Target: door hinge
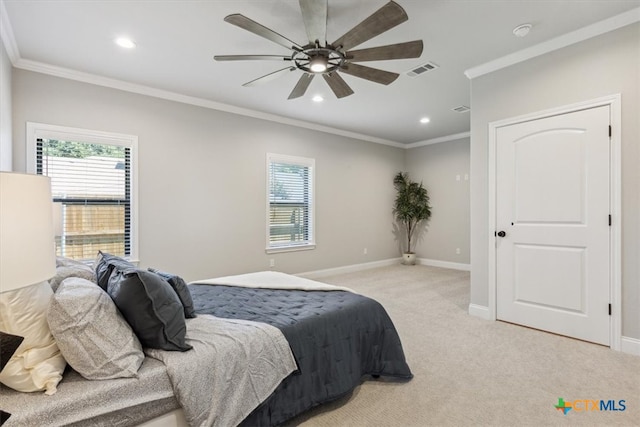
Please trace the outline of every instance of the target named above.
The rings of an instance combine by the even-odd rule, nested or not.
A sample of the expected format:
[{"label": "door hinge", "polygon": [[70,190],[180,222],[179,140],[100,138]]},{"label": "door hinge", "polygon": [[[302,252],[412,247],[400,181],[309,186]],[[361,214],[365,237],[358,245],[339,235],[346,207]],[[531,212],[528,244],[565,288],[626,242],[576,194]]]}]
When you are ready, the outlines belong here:
[{"label": "door hinge", "polygon": [[612,216],[610,213],[608,216],[608,225],[611,226],[612,224]]},{"label": "door hinge", "polygon": [[612,135],[612,128],[610,124],[608,128],[609,130],[609,137],[613,136]]},{"label": "door hinge", "polygon": [[608,313],[611,317],[612,313],[612,305],[610,304],[608,304]]}]

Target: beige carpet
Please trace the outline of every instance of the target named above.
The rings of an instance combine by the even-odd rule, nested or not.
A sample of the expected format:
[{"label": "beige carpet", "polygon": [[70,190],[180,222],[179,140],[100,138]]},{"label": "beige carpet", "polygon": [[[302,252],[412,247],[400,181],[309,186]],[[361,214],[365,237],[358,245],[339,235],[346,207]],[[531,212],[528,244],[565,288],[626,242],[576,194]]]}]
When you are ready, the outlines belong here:
[{"label": "beige carpet", "polygon": [[[383,304],[398,329],[414,379],[405,383],[389,381],[366,381],[349,396],[311,411],[293,420],[289,426],[464,426],[629,425],[640,426],[640,357],[613,351],[605,347],[501,322],[490,322],[468,315],[469,291],[469,273],[433,267],[398,265],[325,278],[324,282],[351,287],[358,293],[375,298]],[[583,400],[616,400],[625,400],[626,411],[569,411],[566,415],[555,409],[559,397],[566,401]]]}]

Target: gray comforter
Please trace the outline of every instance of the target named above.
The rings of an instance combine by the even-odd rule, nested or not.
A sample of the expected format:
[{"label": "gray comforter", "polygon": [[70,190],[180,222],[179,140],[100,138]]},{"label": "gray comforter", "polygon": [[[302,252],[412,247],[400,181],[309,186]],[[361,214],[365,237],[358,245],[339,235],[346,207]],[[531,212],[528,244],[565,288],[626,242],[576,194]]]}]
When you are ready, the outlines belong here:
[{"label": "gray comforter", "polygon": [[187,420],[192,427],[209,426],[236,426],[274,391],[284,378],[296,369],[296,364],[288,343],[278,328],[265,324],[242,320],[222,319],[202,314],[194,319],[187,319],[187,343],[193,346],[192,350],[181,352],[145,349],[147,355],[160,360],[165,364],[177,399],[184,411]]},{"label": "gray comforter", "polygon": [[[197,313],[210,314],[223,318],[249,320],[269,324],[280,329],[289,343],[298,364],[298,371],[284,379],[271,396],[242,421],[242,425],[254,427],[278,425],[295,416],[313,407],[348,394],[368,375],[393,377],[403,380],[411,380],[412,374],[406,362],[399,336],[391,320],[382,306],[375,300],[323,284],[316,287],[308,280],[304,280],[303,290],[296,289],[297,285],[288,283],[299,280],[280,274],[257,273],[239,277],[207,280],[189,285]],[[282,280],[287,289],[274,289],[278,280]],[[223,285],[210,285],[218,281]],[[253,283],[252,288],[243,282]]]}]

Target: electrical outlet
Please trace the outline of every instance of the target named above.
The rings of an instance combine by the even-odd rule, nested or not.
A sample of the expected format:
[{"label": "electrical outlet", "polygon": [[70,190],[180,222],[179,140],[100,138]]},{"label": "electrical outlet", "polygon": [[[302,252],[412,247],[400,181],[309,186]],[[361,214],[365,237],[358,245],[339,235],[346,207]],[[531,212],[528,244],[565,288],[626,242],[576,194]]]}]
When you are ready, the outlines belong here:
[{"label": "electrical outlet", "polygon": [[459,175],[460,174],[456,175],[456,181],[460,181],[461,180],[461,176]]},{"label": "electrical outlet", "polygon": [[363,250],[363,254],[366,255],[368,254],[368,249],[365,247]]},{"label": "electrical outlet", "polygon": [[456,248],[456,254],[458,254],[458,256],[461,252],[460,248]]},{"label": "electrical outlet", "polygon": [[269,260],[269,266],[271,267],[275,267],[275,258],[274,260],[273,258]]}]

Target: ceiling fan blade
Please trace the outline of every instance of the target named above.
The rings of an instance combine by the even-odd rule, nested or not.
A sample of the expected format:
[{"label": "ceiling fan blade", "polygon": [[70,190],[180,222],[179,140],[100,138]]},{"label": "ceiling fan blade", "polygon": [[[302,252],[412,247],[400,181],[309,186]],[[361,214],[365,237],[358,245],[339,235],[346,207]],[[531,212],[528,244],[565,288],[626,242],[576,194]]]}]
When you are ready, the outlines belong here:
[{"label": "ceiling fan blade", "polygon": [[296,43],[266,27],[240,14],[232,14],[224,18],[224,21],[237,26],[276,43],[291,50],[302,50],[302,47]]},{"label": "ceiling fan blade", "polygon": [[322,76],[336,96],[338,98],[342,98],[350,95],[354,93],[353,91],[336,71],[328,74],[322,74]]},{"label": "ceiling fan blade", "polygon": [[290,94],[288,99],[293,99],[298,98],[304,95],[311,82],[315,76],[315,74],[307,73],[303,73],[303,74],[298,81],[296,85]]},{"label": "ceiling fan blade", "polygon": [[399,74],[378,69],[351,63],[339,70],[341,72],[378,83],[386,85],[390,84],[398,78]]},{"label": "ceiling fan blade", "polygon": [[347,51],[356,46],[408,20],[408,16],[402,7],[393,1],[390,1],[359,24],[346,33],[332,44],[335,48],[342,48],[343,51]]},{"label": "ceiling fan blade", "polygon": [[327,0],[299,0],[301,10],[308,38],[310,43],[315,44],[317,40],[320,45],[324,45],[326,41],[327,13],[328,7]]},{"label": "ceiling fan blade", "polygon": [[407,42],[371,48],[351,51],[347,52],[347,59],[351,62],[373,61],[412,58],[417,58],[421,56],[423,49],[423,41],[421,40]]},{"label": "ceiling fan blade", "polygon": [[273,80],[288,72],[298,69],[294,67],[288,67],[273,72],[253,80],[243,84],[242,86],[246,87],[250,87],[255,86],[259,84],[265,83]]},{"label": "ceiling fan blade", "polygon": [[292,57],[287,57],[279,55],[217,55],[213,57],[217,61],[230,61],[253,60],[267,60],[286,61],[290,61]]}]

